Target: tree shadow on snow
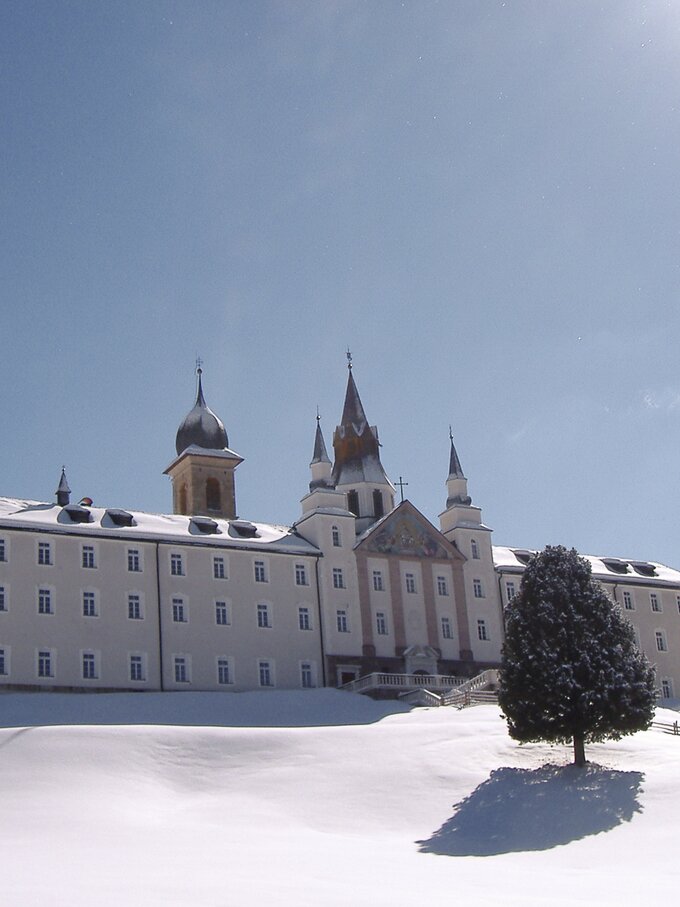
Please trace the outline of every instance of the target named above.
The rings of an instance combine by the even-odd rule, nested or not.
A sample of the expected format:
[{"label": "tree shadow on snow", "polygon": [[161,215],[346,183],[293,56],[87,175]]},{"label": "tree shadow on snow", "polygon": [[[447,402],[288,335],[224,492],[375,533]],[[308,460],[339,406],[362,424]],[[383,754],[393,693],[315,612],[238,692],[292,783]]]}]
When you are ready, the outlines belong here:
[{"label": "tree shadow on snow", "polygon": [[513,852],[544,850],[611,829],[620,824],[631,820],[642,808],[638,799],[644,777],[643,773],[610,770],[591,763],[580,769],[573,766],[548,765],[533,770],[504,767],[496,770],[468,796],[454,806],[454,814],[429,839],[417,842],[421,852],[455,856],[487,856]]}]

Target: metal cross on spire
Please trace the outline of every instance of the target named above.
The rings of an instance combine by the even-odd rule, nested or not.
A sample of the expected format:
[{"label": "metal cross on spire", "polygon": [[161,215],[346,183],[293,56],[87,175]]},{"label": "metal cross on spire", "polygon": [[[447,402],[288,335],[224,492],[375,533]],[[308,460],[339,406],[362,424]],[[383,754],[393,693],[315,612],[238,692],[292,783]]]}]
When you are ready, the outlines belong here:
[{"label": "metal cross on spire", "polygon": [[399,477],[399,481],[395,482],[395,486],[400,488],[401,501],[403,504],[404,498],[404,486],[408,486],[409,482],[404,482],[401,475]]},{"label": "metal cross on spire", "polygon": [[346,355],[348,363],[348,369],[351,370],[352,368],[352,354],[349,347],[348,346],[346,353]]}]

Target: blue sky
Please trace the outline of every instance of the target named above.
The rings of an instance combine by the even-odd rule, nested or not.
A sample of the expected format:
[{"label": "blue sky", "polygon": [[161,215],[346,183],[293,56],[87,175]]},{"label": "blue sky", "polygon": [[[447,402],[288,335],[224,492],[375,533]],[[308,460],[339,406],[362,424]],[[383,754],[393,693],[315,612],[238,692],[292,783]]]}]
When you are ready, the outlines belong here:
[{"label": "blue sky", "polygon": [[171,508],[169,480],[161,473],[173,457],[176,427],[193,403],[195,356],[201,354],[207,402],[225,421],[231,445],[246,459],[236,474],[239,515],[255,520],[293,522],[307,486],[317,404],[328,444],[342,408],[349,345],[367,417],[379,427],[384,465],[393,479],[403,474],[409,499],[434,521],[445,505],[449,423],[476,503],[500,544],[534,547],[563,542],[584,552],[653,559],[679,566],[678,534],[680,201],[677,184],[680,137],[680,7],[673,2],[464,0],[407,2],[85,2],[8,0],[0,5],[0,167],[3,425],[0,441],[0,494],[51,501],[63,463],[75,496],[90,495],[98,504],[162,511]]}]

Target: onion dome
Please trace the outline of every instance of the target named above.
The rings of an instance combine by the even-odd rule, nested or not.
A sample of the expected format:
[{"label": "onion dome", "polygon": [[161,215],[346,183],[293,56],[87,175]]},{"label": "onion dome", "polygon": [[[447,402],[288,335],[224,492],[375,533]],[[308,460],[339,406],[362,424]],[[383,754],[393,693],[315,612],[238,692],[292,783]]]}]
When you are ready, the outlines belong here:
[{"label": "onion dome", "polygon": [[197,395],[195,405],[182,422],[178,429],[176,437],[176,450],[178,455],[191,446],[212,450],[223,450],[228,448],[228,437],[223,423],[206,404],[202,388],[202,370],[199,366],[197,370],[198,381],[197,386]]}]

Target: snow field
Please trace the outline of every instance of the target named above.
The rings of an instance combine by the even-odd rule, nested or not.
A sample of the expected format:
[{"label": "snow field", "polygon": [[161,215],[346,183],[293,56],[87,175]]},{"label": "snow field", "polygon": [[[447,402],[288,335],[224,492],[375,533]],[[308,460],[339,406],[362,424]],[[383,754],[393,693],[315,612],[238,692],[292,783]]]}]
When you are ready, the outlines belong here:
[{"label": "snow field", "polygon": [[[509,739],[496,707],[411,710],[334,690],[297,693],[116,695],[6,694],[0,697],[0,751],[2,902],[9,907],[49,903],[60,905],[178,905],[196,907],[375,905],[472,902],[478,905],[627,905],[652,896],[671,898],[679,880],[673,853],[680,823],[679,739],[654,730],[586,749],[591,764],[582,774],[563,767],[572,758],[568,747],[518,746]],[[146,724],[154,710],[161,724]]]}]

